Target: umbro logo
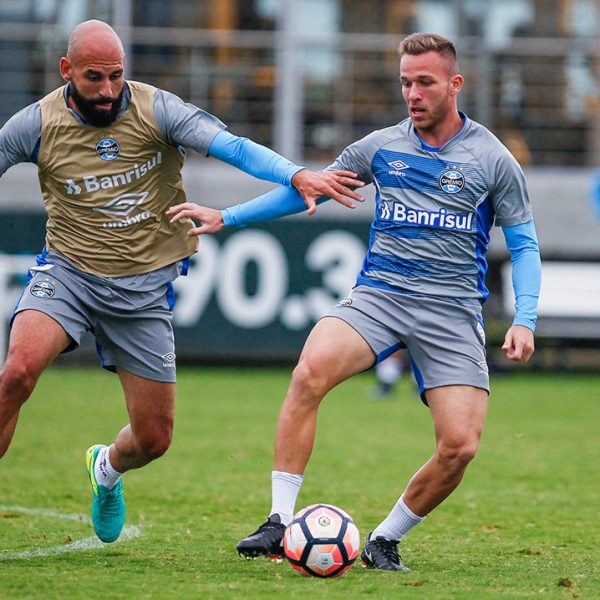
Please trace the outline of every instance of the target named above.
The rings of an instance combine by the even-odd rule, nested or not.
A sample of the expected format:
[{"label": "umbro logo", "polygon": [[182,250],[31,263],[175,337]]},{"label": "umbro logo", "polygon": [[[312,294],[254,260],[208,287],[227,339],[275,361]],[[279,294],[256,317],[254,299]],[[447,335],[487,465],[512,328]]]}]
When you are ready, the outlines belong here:
[{"label": "umbro logo", "polygon": [[390,162],[388,162],[388,166],[392,168],[388,172],[389,175],[392,175],[402,177],[406,176],[406,173],[403,171],[411,167],[403,161],[398,159]]},{"label": "umbro logo", "polygon": [[92,210],[113,216],[124,217],[128,216],[131,212],[145,201],[148,195],[148,192],[143,192],[139,193],[125,193],[111,200],[102,207],[100,208],[93,208]]},{"label": "umbro logo", "polygon": [[170,368],[174,368],[175,366],[176,355],[172,352],[167,353],[161,357],[163,361],[163,367]]},{"label": "umbro logo", "polygon": [[387,163],[392,167],[397,170],[401,170],[406,169],[411,167],[401,160],[397,160]]}]

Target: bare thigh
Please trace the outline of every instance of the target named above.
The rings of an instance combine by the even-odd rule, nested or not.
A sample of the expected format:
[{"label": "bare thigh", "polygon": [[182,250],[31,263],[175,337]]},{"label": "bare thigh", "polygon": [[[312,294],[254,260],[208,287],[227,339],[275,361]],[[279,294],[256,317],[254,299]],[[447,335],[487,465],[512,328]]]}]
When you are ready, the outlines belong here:
[{"label": "bare thigh", "polygon": [[452,445],[469,442],[476,447],[481,436],[487,413],[488,401],[488,394],[486,390],[477,387],[460,385],[433,388],[426,391],[426,395],[431,411],[437,441]]},{"label": "bare thigh", "polygon": [[54,359],[58,355],[70,345],[71,339],[60,324],[49,316],[41,312],[33,310],[25,310],[16,315],[11,329],[8,352],[5,369],[10,368],[12,362],[17,363],[21,367],[25,366],[30,375],[37,379],[41,373]]},{"label": "bare thigh", "polygon": [[308,337],[300,357],[298,367],[305,366],[309,371],[308,375],[317,378],[322,381],[326,388],[330,389],[350,377],[371,367],[375,361],[375,355],[368,343],[354,328],[342,319],[335,317],[324,317],[315,326]]}]

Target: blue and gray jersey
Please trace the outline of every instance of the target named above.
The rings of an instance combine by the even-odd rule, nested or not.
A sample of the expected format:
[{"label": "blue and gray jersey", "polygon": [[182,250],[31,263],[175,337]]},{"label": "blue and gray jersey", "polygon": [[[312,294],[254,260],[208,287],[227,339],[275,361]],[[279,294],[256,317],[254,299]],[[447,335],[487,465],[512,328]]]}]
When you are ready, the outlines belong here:
[{"label": "blue and gray jersey", "polygon": [[488,294],[484,280],[487,267],[485,256],[489,242],[489,232],[493,224],[509,227],[531,221],[532,215],[523,172],[517,162],[495,136],[484,127],[462,115],[463,121],[462,129],[440,148],[429,147],[417,135],[410,119],[388,128],[376,131],[346,148],[327,170],[346,169],[354,172],[366,183],[372,182],[376,188],[376,213],[371,226],[370,245],[356,283],[391,290],[459,298],[477,298],[484,301]]}]

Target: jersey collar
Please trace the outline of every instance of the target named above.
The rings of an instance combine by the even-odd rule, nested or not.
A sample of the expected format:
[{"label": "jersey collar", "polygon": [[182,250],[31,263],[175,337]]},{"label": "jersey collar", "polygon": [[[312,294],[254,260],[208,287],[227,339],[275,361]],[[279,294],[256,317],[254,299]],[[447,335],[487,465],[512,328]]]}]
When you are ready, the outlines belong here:
[{"label": "jersey collar", "polygon": [[469,129],[470,125],[470,121],[464,112],[458,111],[462,121],[462,125],[458,132],[450,138],[440,147],[434,147],[426,143],[417,133],[412,123],[409,118],[409,125],[412,136],[414,136],[416,144],[423,150],[430,152],[439,152],[446,149]]}]

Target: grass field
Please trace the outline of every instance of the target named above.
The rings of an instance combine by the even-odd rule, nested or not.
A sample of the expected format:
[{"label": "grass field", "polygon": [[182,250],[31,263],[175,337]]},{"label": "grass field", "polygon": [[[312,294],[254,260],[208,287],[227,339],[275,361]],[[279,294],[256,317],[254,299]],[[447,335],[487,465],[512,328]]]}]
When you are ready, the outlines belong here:
[{"label": "grass field", "polygon": [[[598,432],[600,421],[600,376],[515,375],[495,378],[488,422],[480,452],[459,490],[400,544],[404,560],[413,569],[407,575],[364,570],[358,564],[339,580],[304,579],[287,565],[239,559],[234,544],[264,520],[270,505],[270,476],[275,420],[289,379],[290,369],[249,369],[189,368],[180,370],[175,438],[168,455],[144,469],[126,474],[125,483],[129,525],[139,526],[140,536],[97,548],[86,547],[93,532],[89,522],[58,517],[88,513],[90,493],[83,465],[84,450],[93,443],[110,442],[127,419],[116,377],[96,369],[54,369],[47,371],[23,412],[12,447],[0,465],[0,597],[53,599],[170,598],[393,598],[443,599],[546,598],[600,598],[600,479],[598,475]],[[429,457],[433,441],[429,416],[406,380],[393,400],[373,402],[369,398],[372,376],[366,373],[333,391],[321,409],[317,445],[296,507],[323,501],[341,506],[353,516],[363,537],[386,515],[414,469]],[[75,544],[73,551],[53,556],[53,547]]]}]

